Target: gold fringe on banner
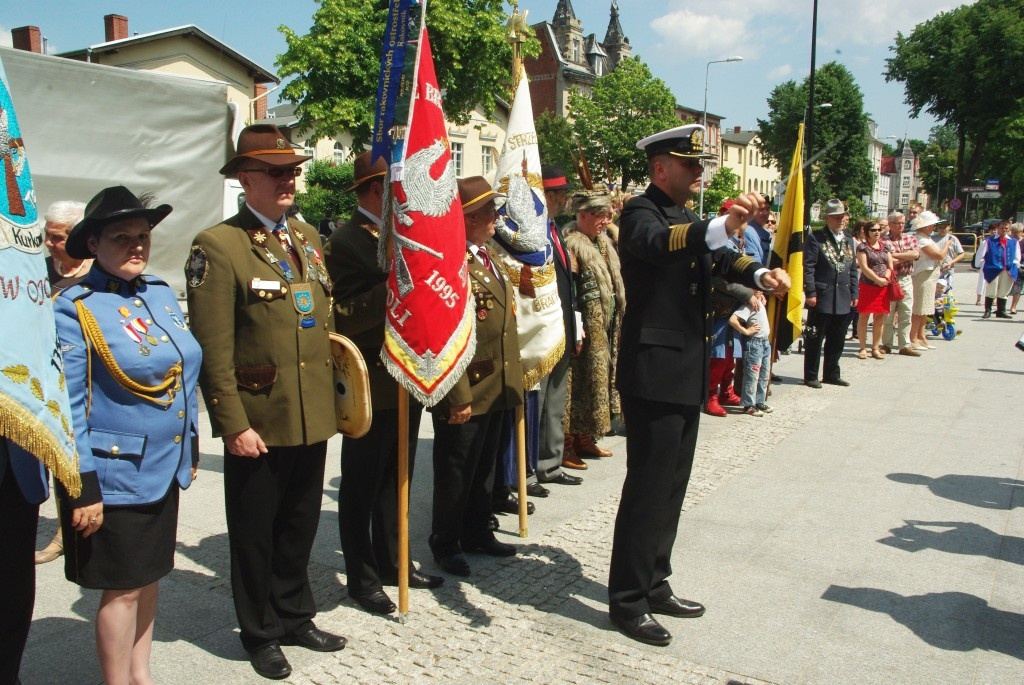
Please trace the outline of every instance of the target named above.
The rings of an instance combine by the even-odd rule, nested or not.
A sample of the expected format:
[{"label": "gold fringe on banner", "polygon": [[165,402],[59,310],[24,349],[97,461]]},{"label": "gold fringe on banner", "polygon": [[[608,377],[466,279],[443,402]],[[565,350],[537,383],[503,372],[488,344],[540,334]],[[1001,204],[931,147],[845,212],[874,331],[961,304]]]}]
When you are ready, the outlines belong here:
[{"label": "gold fringe on banner", "polygon": [[4,436],[26,451],[32,454],[50,470],[73,498],[81,495],[81,480],[79,474],[79,457],[76,451],[69,459],[62,446],[62,441],[55,435],[35,416],[26,408],[8,395],[0,393],[0,435]]},{"label": "gold fringe on banner", "polygon": [[565,339],[563,335],[561,342],[557,344],[547,356],[534,368],[524,373],[523,380],[524,389],[529,390],[553,370],[554,366],[560,361],[565,351]]}]

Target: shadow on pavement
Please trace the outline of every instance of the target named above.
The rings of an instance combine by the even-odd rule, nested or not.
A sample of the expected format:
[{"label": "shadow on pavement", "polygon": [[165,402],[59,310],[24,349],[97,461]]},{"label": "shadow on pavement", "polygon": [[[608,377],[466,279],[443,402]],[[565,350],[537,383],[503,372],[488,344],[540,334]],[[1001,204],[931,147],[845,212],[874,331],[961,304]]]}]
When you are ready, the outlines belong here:
[{"label": "shadow on pavement", "polygon": [[890,591],[873,588],[854,588],[832,585],[822,594],[823,599],[889,615],[894,620],[908,628],[928,644],[944,650],[965,652],[980,649],[1002,653],[1024,661],[1024,642],[1019,638],[1024,632],[1024,616],[990,607],[983,599],[963,592],[947,592],[905,596]]},{"label": "shadow on pavement", "polygon": [[1024,538],[999,534],[983,526],[971,522],[907,520],[905,526],[891,529],[891,536],[879,540],[880,543],[910,552],[932,549],[953,554],[987,557],[1024,566]]},{"label": "shadow on pavement", "polygon": [[926,485],[934,495],[947,499],[984,508],[999,509],[1010,509],[1015,506],[1024,506],[1024,500],[1013,501],[1014,490],[1024,487],[1024,482],[1008,478],[955,474],[948,474],[934,478],[920,474],[902,473],[891,473],[886,476],[893,481],[913,485]]}]

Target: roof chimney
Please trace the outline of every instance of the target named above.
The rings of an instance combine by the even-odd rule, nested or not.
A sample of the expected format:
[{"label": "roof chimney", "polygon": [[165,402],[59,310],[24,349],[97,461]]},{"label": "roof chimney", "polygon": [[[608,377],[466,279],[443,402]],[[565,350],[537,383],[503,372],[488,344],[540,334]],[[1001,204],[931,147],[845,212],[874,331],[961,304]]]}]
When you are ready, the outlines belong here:
[{"label": "roof chimney", "polygon": [[108,42],[119,40],[129,37],[128,26],[128,19],[126,16],[114,14],[104,15],[105,35],[105,41]]},{"label": "roof chimney", "polygon": [[261,120],[267,118],[267,86],[264,84],[254,84],[254,120]]},{"label": "roof chimney", "polygon": [[41,46],[41,33],[38,27],[32,25],[11,29],[12,43],[14,48],[16,49],[38,53],[42,53]]},{"label": "roof chimney", "polygon": [[734,134],[740,134],[741,132],[741,126],[735,126],[734,129]]}]

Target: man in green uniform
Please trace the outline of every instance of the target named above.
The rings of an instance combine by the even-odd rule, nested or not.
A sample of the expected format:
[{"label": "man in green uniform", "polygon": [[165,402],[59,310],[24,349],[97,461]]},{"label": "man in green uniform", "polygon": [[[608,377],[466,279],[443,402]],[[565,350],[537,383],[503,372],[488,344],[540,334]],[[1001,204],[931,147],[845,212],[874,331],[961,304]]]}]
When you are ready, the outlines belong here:
[{"label": "man in green uniform", "polygon": [[306,571],[319,520],[327,441],[336,431],[329,332],[331,325],[330,281],[322,259],[320,239],[316,228],[286,216],[294,201],[295,179],[308,157],[296,155],[276,126],[256,125],[242,130],[235,155],[221,170],[222,175],[236,175],[245,192],[246,202],[237,215],[195,236],[186,267],[189,310],[194,335],[204,349],[200,381],[215,436],[224,437],[224,483],[233,597],[242,641],[255,671],[266,678],[285,678],[292,670],[279,645],[297,645],[321,652],[343,649],[346,639],[315,628],[316,608]]}]

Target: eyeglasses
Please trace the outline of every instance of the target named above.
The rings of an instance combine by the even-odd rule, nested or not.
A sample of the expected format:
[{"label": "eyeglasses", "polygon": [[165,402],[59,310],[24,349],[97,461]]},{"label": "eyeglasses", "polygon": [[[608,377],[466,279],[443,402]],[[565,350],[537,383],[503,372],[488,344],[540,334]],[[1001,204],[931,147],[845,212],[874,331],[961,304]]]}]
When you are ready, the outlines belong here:
[{"label": "eyeglasses", "polygon": [[873,229],[868,229],[867,233],[881,233],[883,229],[879,228],[871,228]]},{"label": "eyeglasses", "polygon": [[264,173],[275,179],[280,179],[284,177],[299,177],[302,173],[302,167],[296,166],[294,167],[279,167],[261,168],[241,169],[240,171],[260,173]]}]

